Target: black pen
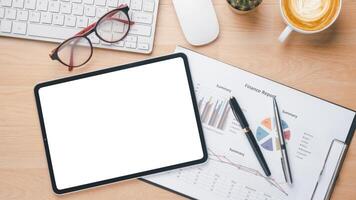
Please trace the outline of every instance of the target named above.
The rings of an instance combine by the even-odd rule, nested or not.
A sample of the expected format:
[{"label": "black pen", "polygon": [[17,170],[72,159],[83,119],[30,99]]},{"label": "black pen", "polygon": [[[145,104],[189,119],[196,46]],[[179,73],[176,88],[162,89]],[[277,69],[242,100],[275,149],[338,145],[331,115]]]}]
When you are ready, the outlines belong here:
[{"label": "black pen", "polygon": [[266,176],[270,176],[272,174],[271,173],[266,162],[262,153],[256,141],[252,132],[249,127],[248,123],[237,101],[234,97],[231,97],[229,101],[229,103],[233,112],[233,113],[240,124],[242,129],[247,137],[250,144],[262,168],[266,175]]}]

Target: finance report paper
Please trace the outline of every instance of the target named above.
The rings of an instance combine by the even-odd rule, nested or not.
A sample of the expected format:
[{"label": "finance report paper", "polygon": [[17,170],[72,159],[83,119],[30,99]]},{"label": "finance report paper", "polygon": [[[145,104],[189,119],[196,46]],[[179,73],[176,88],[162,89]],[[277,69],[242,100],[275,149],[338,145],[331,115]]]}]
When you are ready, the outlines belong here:
[{"label": "finance report paper", "polygon": [[[197,166],[145,177],[149,181],[194,198],[201,199],[217,199],[270,200],[311,199],[331,143],[335,139],[342,141],[346,140],[354,118],[355,112],[282,85],[183,48],[177,47],[176,52],[182,52],[187,55],[191,69],[196,94],[208,150],[208,159],[207,163]],[[239,124],[235,119],[228,104],[228,99],[231,95],[235,96],[243,110],[252,131],[255,135],[272,173],[271,177],[266,177],[255,156]],[[274,119],[272,96],[276,96],[281,114],[282,124],[286,141],[293,180],[293,185],[288,185],[285,181],[282,170],[280,149]]]}]

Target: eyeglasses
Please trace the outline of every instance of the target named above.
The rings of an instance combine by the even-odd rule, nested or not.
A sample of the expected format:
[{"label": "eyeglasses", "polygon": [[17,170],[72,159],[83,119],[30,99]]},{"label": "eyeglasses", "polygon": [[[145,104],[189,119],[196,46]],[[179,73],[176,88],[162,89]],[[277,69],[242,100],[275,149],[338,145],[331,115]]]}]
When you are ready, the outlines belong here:
[{"label": "eyeglasses", "polygon": [[127,5],[120,5],[119,7],[109,12],[101,17],[98,21],[91,24],[78,33],[74,36],[64,41],[56,48],[50,53],[50,58],[53,60],[57,60],[63,64],[67,66],[69,71],[72,71],[74,67],[79,67],[85,64],[89,61],[92,56],[93,52],[93,47],[91,42],[88,37],[91,33],[95,32],[97,37],[105,42],[110,43],[114,43],[119,41],[126,37],[130,29],[130,25],[134,25],[134,22],[131,22],[128,14],[129,8]]}]

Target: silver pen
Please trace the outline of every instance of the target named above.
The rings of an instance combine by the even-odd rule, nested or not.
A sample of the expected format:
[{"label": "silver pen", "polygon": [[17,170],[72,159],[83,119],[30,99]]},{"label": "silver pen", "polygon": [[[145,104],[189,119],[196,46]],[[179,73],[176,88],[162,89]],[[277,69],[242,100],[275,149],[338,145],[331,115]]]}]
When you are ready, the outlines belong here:
[{"label": "silver pen", "polygon": [[282,167],[284,174],[285,179],[288,184],[292,184],[293,181],[292,178],[289,162],[288,158],[287,151],[285,143],[284,134],[281,121],[280,116],[279,110],[277,105],[276,98],[273,98],[273,104],[275,119],[278,136],[281,148],[281,161]]}]

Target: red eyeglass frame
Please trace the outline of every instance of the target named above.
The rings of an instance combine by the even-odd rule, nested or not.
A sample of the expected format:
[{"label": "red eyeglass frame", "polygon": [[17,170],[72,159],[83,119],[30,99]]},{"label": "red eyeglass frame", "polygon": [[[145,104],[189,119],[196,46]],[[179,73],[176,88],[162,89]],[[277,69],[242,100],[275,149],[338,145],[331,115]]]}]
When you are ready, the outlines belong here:
[{"label": "red eyeglass frame", "polygon": [[[82,66],[88,62],[91,58],[93,53],[93,48],[92,43],[88,37],[87,36],[94,32],[98,38],[108,43],[115,43],[119,41],[120,41],[126,37],[130,30],[130,26],[134,24],[130,19],[128,14],[129,8],[126,4],[122,4],[117,8],[110,11],[101,17],[95,22],[91,24],[79,32],[74,35],[74,36],[67,39],[54,49],[53,49],[49,55],[52,60],[57,60],[64,65],[67,66],[69,71],[72,71],[74,67],[78,67]],[[75,66],[72,65],[74,64],[68,64],[64,63],[59,57],[58,54],[58,50],[65,44],[69,41],[75,39],[75,38],[79,38],[86,39],[90,45],[91,51],[90,55],[86,61],[79,65]],[[99,22],[105,18],[109,17],[109,18],[118,12],[119,11],[123,11],[123,12],[126,16],[128,20],[128,21],[116,18],[111,18],[113,19],[129,25],[128,29],[124,35],[119,39],[115,41],[108,41],[104,39],[98,34],[97,29],[98,22]],[[71,50],[70,63],[73,63],[73,58],[74,52],[73,47]]]}]

